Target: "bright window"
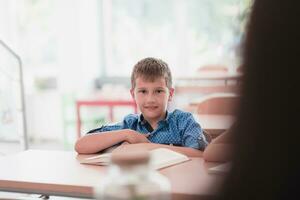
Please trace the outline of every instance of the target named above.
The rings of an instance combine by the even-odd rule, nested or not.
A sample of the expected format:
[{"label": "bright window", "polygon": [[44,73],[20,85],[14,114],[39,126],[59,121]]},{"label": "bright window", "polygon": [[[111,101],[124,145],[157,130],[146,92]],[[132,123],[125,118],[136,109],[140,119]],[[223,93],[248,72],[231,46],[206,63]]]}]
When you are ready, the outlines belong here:
[{"label": "bright window", "polygon": [[198,68],[207,64],[221,64],[226,66],[232,70],[238,65],[237,54],[237,47],[241,40],[244,24],[246,17],[246,9],[249,5],[249,0],[184,0],[131,0],[127,1],[121,0],[103,1],[104,60],[105,66],[104,73],[108,76],[129,76],[132,66],[139,60],[145,57],[151,56],[161,58],[169,64],[175,76],[191,74]]}]

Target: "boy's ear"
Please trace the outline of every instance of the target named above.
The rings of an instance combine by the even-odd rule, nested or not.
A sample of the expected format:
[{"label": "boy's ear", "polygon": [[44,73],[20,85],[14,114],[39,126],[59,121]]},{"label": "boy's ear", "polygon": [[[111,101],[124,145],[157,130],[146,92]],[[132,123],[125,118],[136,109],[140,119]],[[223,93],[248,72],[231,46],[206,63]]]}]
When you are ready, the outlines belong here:
[{"label": "boy's ear", "polygon": [[170,88],[169,91],[169,97],[168,101],[172,101],[172,100],[174,93],[175,89],[174,88]]},{"label": "boy's ear", "polygon": [[134,90],[134,88],[131,88],[130,91],[132,98],[135,99]]}]

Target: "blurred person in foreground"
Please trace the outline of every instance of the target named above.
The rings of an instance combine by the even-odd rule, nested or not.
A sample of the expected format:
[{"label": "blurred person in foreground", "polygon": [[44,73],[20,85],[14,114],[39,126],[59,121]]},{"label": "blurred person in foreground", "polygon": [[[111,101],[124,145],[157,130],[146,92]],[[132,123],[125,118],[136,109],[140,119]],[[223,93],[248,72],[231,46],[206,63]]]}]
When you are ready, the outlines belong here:
[{"label": "blurred person in foreground", "polygon": [[246,32],[246,37],[242,62],[244,74],[241,94],[241,98],[236,125],[233,131],[233,141],[234,145],[232,169],[226,178],[218,197],[222,199],[287,199],[291,197],[299,198],[298,180],[300,180],[299,156],[296,152],[298,148],[299,120],[299,85],[298,81],[299,55],[299,7],[297,1],[256,0],[253,5],[249,23]]}]

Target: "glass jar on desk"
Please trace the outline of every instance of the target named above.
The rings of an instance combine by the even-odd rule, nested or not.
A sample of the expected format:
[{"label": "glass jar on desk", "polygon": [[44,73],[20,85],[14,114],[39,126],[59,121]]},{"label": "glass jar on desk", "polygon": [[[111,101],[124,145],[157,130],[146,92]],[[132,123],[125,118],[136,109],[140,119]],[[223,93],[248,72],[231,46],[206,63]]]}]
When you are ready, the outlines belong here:
[{"label": "glass jar on desk", "polygon": [[112,155],[111,160],[111,164],[109,167],[109,174],[104,180],[100,180],[100,185],[95,188],[95,195],[96,199],[115,200],[160,200],[171,200],[171,189],[170,184],[168,179],[162,175],[152,168],[149,164],[150,157],[149,152],[144,151],[142,152],[132,152],[116,153]]}]

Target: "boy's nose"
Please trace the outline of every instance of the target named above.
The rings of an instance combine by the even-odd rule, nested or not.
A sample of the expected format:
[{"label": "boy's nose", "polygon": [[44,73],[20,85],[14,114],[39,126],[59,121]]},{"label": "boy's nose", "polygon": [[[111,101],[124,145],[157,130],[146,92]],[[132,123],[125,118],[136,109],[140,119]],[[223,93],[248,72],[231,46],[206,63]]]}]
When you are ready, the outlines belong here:
[{"label": "boy's nose", "polygon": [[147,102],[151,102],[155,101],[155,95],[150,93],[150,94],[147,95],[147,100],[146,98]]}]

